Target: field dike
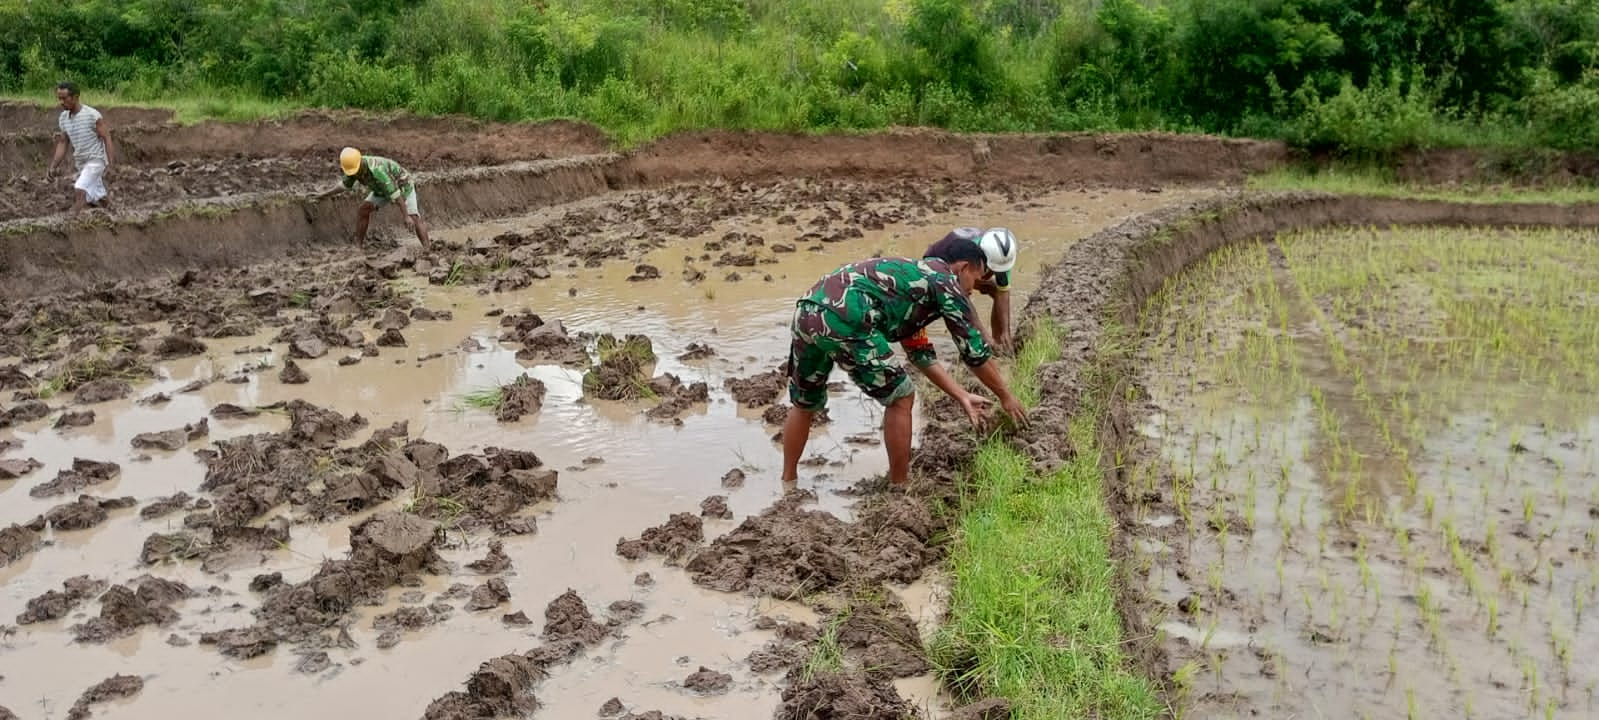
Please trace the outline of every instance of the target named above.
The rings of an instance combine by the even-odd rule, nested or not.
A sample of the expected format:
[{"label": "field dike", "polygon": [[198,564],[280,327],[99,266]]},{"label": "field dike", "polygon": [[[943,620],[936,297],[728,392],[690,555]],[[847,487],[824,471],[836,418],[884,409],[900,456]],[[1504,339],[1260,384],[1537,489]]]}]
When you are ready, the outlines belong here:
[{"label": "field dike", "polygon": [[[418,173],[420,205],[432,229],[531,212],[541,207],[619,190],[646,189],[692,180],[761,181],[792,177],[938,180],[982,177],[985,181],[1058,183],[1137,188],[1161,185],[1231,181],[1282,164],[1287,154],[1281,144],[1178,135],[964,136],[932,131],[908,131],[858,136],[822,136],[718,132],[673,136],[624,154],[588,154],[559,159]],[[239,267],[264,260],[290,258],[310,250],[343,245],[352,232],[357,202],[351,195],[319,200],[313,194],[338,179],[331,171],[324,186],[288,188],[225,199],[175,203],[155,209],[73,219],[57,216],[0,223],[0,297],[16,298],[70,291],[106,281],[135,280],[188,269]],[[373,215],[373,236],[402,237],[405,231],[393,209]]]},{"label": "field dike", "polygon": [[[1491,205],[1333,195],[1322,193],[1241,193],[1209,200],[1176,204],[1105,229],[1075,243],[1059,262],[1045,270],[1037,290],[1019,312],[1019,336],[1027,343],[1044,324],[1050,337],[1059,337],[1059,357],[1038,367],[1038,402],[1030,411],[1031,427],[1012,440],[1031,457],[1036,472],[1050,473],[1081,453],[1098,453],[1103,476],[1103,498],[1112,521],[1110,554],[1117,566],[1116,589],[1127,653],[1142,673],[1173,694],[1168,659],[1147,619],[1158,616],[1158,608],[1138,590],[1144,585],[1126,560],[1132,557],[1131,534],[1114,529],[1134,524],[1132,499],[1125,496],[1135,431],[1133,425],[1141,396],[1132,362],[1138,339],[1131,334],[1141,308],[1170,278],[1221,247],[1314,228],[1424,226],[1585,228],[1599,226],[1599,205],[1563,206],[1536,204]],[[1097,447],[1071,446],[1066,429],[1086,417],[1097,429]]]}]

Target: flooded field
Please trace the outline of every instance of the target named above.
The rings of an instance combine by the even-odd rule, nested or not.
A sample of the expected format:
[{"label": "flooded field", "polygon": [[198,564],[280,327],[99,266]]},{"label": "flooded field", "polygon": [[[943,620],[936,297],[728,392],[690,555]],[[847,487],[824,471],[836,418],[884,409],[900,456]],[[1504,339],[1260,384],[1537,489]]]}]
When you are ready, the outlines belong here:
[{"label": "flooded field", "polygon": [[1593,359],[1599,351],[1599,236],[1569,231],[1365,230],[1302,233],[1223,249],[1172,280],[1145,310],[1140,380],[1148,395],[1128,494],[1136,506],[1136,563],[1165,614],[1151,620],[1164,635],[1184,717],[1417,718],[1579,718],[1595,716],[1599,669],[1586,660],[1599,652],[1593,607],[1599,599],[1599,447],[1599,373]]},{"label": "flooded field", "polygon": [[[915,254],[956,224],[1008,225],[1024,243],[1014,291],[1021,298],[1070,242],[1109,223],[1203,191],[909,189],[839,182],[692,188],[608,196],[519,218],[434,233],[447,247],[427,253],[408,247],[337,263],[190,276],[9,309],[0,386],[13,392],[0,425],[0,583],[0,704],[20,717],[170,718],[223,710],[231,717],[465,717],[527,714],[549,717],[591,717],[615,696],[614,715],[659,710],[667,717],[771,717],[783,698],[783,673],[806,659],[782,656],[782,641],[851,626],[808,593],[785,594],[725,578],[690,562],[705,547],[777,503],[783,383],[769,374],[786,358],[791,300],[837,264],[876,254]],[[845,382],[830,402],[830,422],[813,433],[799,486],[815,493],[813,508],[852,517],[852,486],[885,470],[877,407]],[[914,582],[889,582],[899,615],[856,633],[859,642],[887,625],[931,632],[940,609],[937,578],[915,567]],[[915,637],[893,683],[905,701],[936,715],[941,702]],[[595,360],[635,335],[648,339],[643,374],[584,381]],[[1578,462],[1565,473],[1573,513],[1587,512]],[[1527,435],[1518,463],[1542,457],[1541,436]],[[1510,521],[1503,523],[1500,552],[1514,552]],[[943,360],[954,358],[946,337],[934,327]],[[1527,646],[1521,656],[1541,663],[1543,649]],[[1506,596],[1502,633],[1514,627]]]}]

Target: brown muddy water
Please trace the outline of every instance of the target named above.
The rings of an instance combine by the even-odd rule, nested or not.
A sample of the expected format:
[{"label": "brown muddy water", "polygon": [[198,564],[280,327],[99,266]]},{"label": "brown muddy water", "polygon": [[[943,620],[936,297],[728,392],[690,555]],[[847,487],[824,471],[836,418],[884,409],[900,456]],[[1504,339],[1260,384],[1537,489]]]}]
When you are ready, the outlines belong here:
[{"label": "brown muddy water", "polygon": [[[785,359],[792,300],[826,270],[871,254],[916,253],[954,224],[1008,225],[1023,242],[1015,290],[1019,299],[1071,241],[1130,215],[1210,191],[1195,189],[1154,193],[1116,190],[1056,191],[1014,204],[993,196],[969,199],[961,210],[886,226],[849,242],[826,243],[754,268],[711,268],[697,284],[680,280],[687,255],[698,257],[700,240],[674,241],[639,258],[587,268],[562,267],[525,290],[492,294],[473,286],[439,286],[409,272],[393,283],[428,309],[451,311],[453,319],[412,323],[402,330],[407,344],[341,367],[341,352],[295,361],[311,378],[301,385],[281,383],[286,351],[271,329],[251,337],[209,341],[205,355],[156,364],[158,380],[136,384],[132,397],[90,405],[96,416],[87,426],[55,430],[58,413],[0,431],[0,440],[20,442],[3,459],[35,458],[42,466],[20,479],[0,482],[0,527],[24,523],[79,494],[33,497],[29,491],[81,458],[119,463],[120,476],[80,491],[101,498],[135,498],[91,530],[44,530],[46,545],[1,570],[0,623],[19,617],[31,600],[82,574],[114,585],[148,574],[185,583],[200,595],[173,603],[179,620],[99,644],[74,642],[71,628],[101,611],[92,594],[63,618],[5,627],[0,633],[0,704],[24,718],[63,716],[87,688],[118,673],[143,677],[142,692],[95,706],[96,717],[165,718],[224,712],[230,717],[420,717],[431,700],[458,688],[483,660],[536,646],[543,607],[570,587],[596,609],[621,599],[643,603],[641,619],[548,677],[537,687],[542,717],[591,717],[613,695],[632,711],[658,710],[688,717],[770,717],[778,702],[780,674],[754,674],[743,659],[774,636],[754,624],[763,615],[813,623],[816,614],[802,605],[707,591],[656,555],[635,561],[618,557],[615,544],[680,512],[695,513],[707,496],[725,495],[733,519],[705,519],[707,541],[778,499],[780,451],[760,411],[732,402],[723,380],[765,372]],[[454,584],[478,585],[488,577],[465,567],[487,553],[488,532],[464,533],[439,554],[455,566],[447,576],[423,575],[421,587],[390,587],[383,606],[358,608],[346,645],[327,649],[329,663],[305,666],[288,644],[249,660],[232,659],[199,642],[200,634],[251,626],[261,597],[249,588],[257,575],[280,571],[286,583],[302,582],[350,550],[350,528],[381,507],[326,523],[294,516],[286,544],[228,557],[207,570],[194,561],[143,565],[139,550],[149,534],[183,529],[183,511],[146,521],[137,509],[180,491],[197,497],[207,469],[194,453],[222,440],[289,427],[281,412],[244,419],[209,419],[209,434],[170,450],[133,448],[133,437],[195,424],[220,403],[258,407],[295,398],[370,422],[348,445],[396,422],[407,422],[410,437],[441,443],[454,455],[496,447],[530,450],[559,474],[558,498],[532,507],[537,533],[501,538],[512,566],[502,574],[511,598],[490,610],[446,612],[435,624],[401,633],[397,644],[380,648],[373,618],[403,606],[436,603]],[[653,370],[708,383],[711,401],[682,413],[680,424],[647,419],[648,404],[584,400],[580,368],[525,364],[503,343],[497,310],[534,312],[571,330],[647,335],[660,359]],[[887,468],[880,445],[845,442],[853,434],[876,441],[880,412],[849,385],[830,401],[832,423],[814,431],[800,485],[816,490],[821,508],[847,515],[849,501],[834,493]],[[507,383],[525,373],[546,383],[543,409],[514,423],[497,422],[493,411],[465,403],[468,394]],[[896,589],[925,634],[935,628],[943,595],[936,578]],[[451,244],[467,244],[535,223],[534,216],[434,233]],[[706,230],[703,240],[731,232],[793,236],[769,217],[733,216]],[[701,666],[733,675],[729,691],[707,696],[685,691],[682,681]],[[935,682],[926,677],[898,681],[900,693],[935,714],[941,706]],[[176,392],[190,382],[253,367],[246,383],[215,382],[193,392]],[[697,341],[716,349],[708,359],[681,361],[676,357]],[[661,279],[629,282],[637,261],[658,267]],[[723,488],[722,475],[737,467],[747,474],[743,487]],[[508,627],[501,616],[524,611],[533,624]],[[172,394],[165,405],[137,403],[159,391]],[[938,338],[946,363],[953,356],[947,338]],[[378,334],[369,322],[359,326],[370,340]]]},{"label": "brown muddy water", "polygon": [[1225,249],[1176,278],[1146,309],[1141,381],[1149,404],[1139,426],[1143,446],[1128,491],[1137,506],[1136,561],[1164,612],[1151,623],[1165,634],[1171,670],[1186,683],[1181,702],[1186,717],[1413,718],[1594,718],[1599,632],[1591,615],[1599,593],[1599,446],[1598,388],[1590,365],[1597,326],[1585,304],[1599,288],[1598,251],[1590,234],[1416,230],[1400,232],[1315,233]]}]

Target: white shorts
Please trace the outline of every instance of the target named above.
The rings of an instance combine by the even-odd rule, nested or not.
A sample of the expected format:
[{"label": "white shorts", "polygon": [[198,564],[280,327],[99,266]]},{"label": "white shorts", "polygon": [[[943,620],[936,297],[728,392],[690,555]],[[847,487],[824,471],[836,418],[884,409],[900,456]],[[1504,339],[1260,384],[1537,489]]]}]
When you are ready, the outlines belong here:
[{"label": "white shorts", "polygon": [[[417,197],[415,186],[413,185],[403,189],[402,200],[407,214],[415,216],[419,215],[419,210]],[[382,207],[392,202],[387,198],[381,197],[369,192],[364,201],[370,203],[378,207]]]},{"label": "white shorts", "polygon": [[96,160],[86,162],[81,167],[74,188],[85,192],[85,199],[88,204],[97,202],[106,196],[107,191],[102,178],[107,166],[105,162]]}]

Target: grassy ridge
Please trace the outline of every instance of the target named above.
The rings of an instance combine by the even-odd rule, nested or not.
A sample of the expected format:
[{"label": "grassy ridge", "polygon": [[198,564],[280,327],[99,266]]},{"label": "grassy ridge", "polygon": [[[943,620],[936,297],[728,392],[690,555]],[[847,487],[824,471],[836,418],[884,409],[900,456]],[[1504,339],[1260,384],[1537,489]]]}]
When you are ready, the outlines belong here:
[{"label": "grassy ridge", "polygon": [[[1087,409],[1071,423],[1070,436],[1079,454],[1058,471],[1045,477],[1033,472],[1028,457],[1001,439],[988,439],[978,449],[970,471],[970,490],[951,552],[951,617],[932,644],[932,653],[947,681],[956,686],[975,686],[1012,701],[1016,719],[1092,717],[1108,720],[1154,718],[1164,707],[1149,682],[1134,671],[1122,650],[1122,627],[1116,604],[1116,565],[1108,554],[1112,520],[1105,504],[1095,435],[1096,415]],[[1018,398],[1029,408],[1038,401],[1037,369],[1058,355],[1059,339],[1055,328],[1044,321],[1021,352],[1011,374]]]}]

